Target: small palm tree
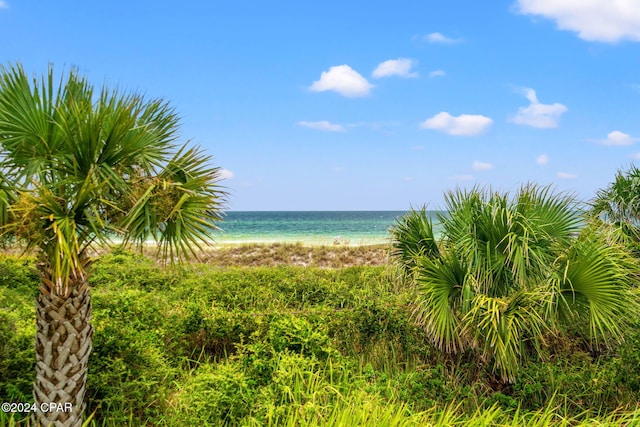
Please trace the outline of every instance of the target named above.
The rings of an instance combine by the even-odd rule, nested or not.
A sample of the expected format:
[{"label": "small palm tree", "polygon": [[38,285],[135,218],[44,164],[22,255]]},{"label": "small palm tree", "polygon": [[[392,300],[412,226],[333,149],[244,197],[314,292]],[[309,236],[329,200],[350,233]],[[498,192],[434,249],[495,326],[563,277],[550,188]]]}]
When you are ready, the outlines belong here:
[{"label": "small palm tree", "polygon": [[442,234],[435,249],[431,243],[424,250],[415,242],[433,242],[431,223],[426,226],[421,211],[410,211],[392,230],[395,258],[410,271],[418,292],[414,307],[415,316],[435,345],[450,353],[476,349],[481,359],[490,364],[504,381],[513,381],[519,364],[530,352],[539,353],[546,334],[567,326],[583,328],[585,338],[591,343],[620,336],[627,312],[632,303],[628,293],[628,274],[630,266],[626,253],[617,246],[608,244],[595,228],[580,229],[581,217],[574,200],[570,196],[552,194],[548,188],[526,185],[512,198],[505,194],[478,189],[450,192],[446,195],[447,213],[438,215]]},{"label": "small palm tree", "polygon": [[168,104],[160,100],[147,100],[136,94],[122,93],[105,87],[99,92],[74,70],[57,83],[52,67],[42,79],[28,77],[20,65],[0,67],[0,222],[3,234],[36,250],[41,283],[36,303],[37,334],[36,339],[36,377],[34,395],[36,406],[54,404],[73,411],[38,411],[35,418],[41,425],[78,426],[82,423],[88,359],[92,347],[91,300],[87,277],[91,249],[117,236],[126,244],[141,245],[149,239],[155,239],[160,255],[172,260],[195,254],[208,240],[208,236],[218,221],[225,194],[218,185],[219,169],[209,166],[210,159],[198,149],[176,146],[178,118]]},{"label": "small palm tree", "polygon": [[614,181],[605,189],[598,191],[596,197],[592,203],[591,212],[594,219],[610,229],[614,240],[626,244],[638,255],[640,255],[640,169],[633,165],[627,170],[619,170]]}]

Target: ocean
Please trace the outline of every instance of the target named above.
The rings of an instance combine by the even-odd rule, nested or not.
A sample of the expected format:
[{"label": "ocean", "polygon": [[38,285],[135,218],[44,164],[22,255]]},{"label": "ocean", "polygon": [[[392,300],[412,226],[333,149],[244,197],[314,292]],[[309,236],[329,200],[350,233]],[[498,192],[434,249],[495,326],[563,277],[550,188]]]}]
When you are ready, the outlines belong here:
[{"label": "ocean", "polygon": [[404,211],[280,211],[274,212],[242,211],[231,211],[226,213],[224,219],[219,225],[222,231],[215,233],[214,240],[218,243],[272,243],[277,242],[290,243],[301,242],[307,244],[332,245],[359,245],[388,243],[390,238],[388,229]]}]

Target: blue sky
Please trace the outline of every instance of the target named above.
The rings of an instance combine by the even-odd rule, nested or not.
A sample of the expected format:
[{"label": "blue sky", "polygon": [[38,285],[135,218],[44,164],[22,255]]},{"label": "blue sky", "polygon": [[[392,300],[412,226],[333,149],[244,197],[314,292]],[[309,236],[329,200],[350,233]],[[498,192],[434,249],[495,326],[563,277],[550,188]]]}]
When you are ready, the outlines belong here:
[{"label": "blue sky", "polygon": [[59,71],[75,65],[97,85],[105,83],[169,100],[182,117],[182,137],[204,147],[224,170],[230,210],[402,210],[427,203],[434,209],[442,206],[443,191],[480,184],[511,192],[526,181],[551,184],[586,201],[614,178],[616,171],[640,160],[640,3],[636,0],[513,0],[481,2],[467,0],[278,2],[246,1],[124,2],[0,0],[0,63],[21,62],[30,73],[42,74],[51,62]]}]

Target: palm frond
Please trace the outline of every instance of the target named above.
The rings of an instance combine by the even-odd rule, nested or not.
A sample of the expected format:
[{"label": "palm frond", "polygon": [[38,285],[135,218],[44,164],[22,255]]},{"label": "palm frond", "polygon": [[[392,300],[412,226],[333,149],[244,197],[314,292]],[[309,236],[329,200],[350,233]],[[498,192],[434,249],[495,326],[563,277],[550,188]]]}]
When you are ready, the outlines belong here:
[{"label": "palm frond", "polygon": [[150,180],[145,191],[124,219],[123,225],[126,235],[125,243],[132,242],[140,245],[150,238],[158,241],[158,251],[167,259],[196,256],[196,249],[201,250],[202,246],[210,243],[211,233],[217,228],[217,224],[221,219],[220,213],[225,200],[225,193],[219,185],[219,168],[209,167],[210,157],[203,154],[199,149],[182,147],[167,164],[159,176]]},{"label": "palm frond", "polygon": [[396,219],[394,225],[390,228],[391,242],[391,257],[397,260],[405,273],[408,273],[416,267],[418,257],[423,256],[432,258],[441,255],[434,235],[433,224],[426,211],[426,206],[418,210],[412,209],[407,213]]},{"label": "palm frond", "polygon": [[593,230],[586,230],[574,244],[559,264],[559,274],[554,282],[556,289],[555,302],[559,317],[568,322],[574,322],[586,315],[590,340],[597,344],[600,340],[618,339],[628,319],[625,313],[638,311],[637,305],[629,295],[629,273],[632,269],[632,262],[628,254],[618,246],[609,244]]},{"label": "palm frond", "polygon": [[455,256],[448,256],[437,258],[430,258],[422,255],[417,258],[416,276],[418,295],[414,305],[414,315],[418,324],[425,328],[428,335],[437,346],[445,351],[456,352],[463,348],[464,338],[460,333],[460,309],[474,293],[469,286],[465,286],[467,271]]},{"label": "palm frond", "polygon": [[513,381],[519,365],[525,356],[524,351],[525,343],[531,341],[538,345],[537,340],[542,336],[545,329],[544,321],[538,314],[538,295],[534,293],[516,292],[508,297],[492,297],[482,294],[476,295],[471,305],[471,310],[462,318],[463,328],[463,334],[473,337],[472,342],[479,347],[480,353],[485,360],[491,362],[502,378]]}]

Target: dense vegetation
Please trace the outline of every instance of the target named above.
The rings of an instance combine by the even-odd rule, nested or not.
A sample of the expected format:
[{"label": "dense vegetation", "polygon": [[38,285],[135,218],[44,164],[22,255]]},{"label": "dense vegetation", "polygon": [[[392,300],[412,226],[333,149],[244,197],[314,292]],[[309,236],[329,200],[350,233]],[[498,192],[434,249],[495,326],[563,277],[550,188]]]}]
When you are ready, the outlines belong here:
[{"label": "dense vegetation", "polygon": [[569,332],[594,351],[601,351],[614,345],[628,327],[627,313],[637,313],[640,308],[630,289],[638,268],[625,246],[613,242],[609,230],[584,220],[577,201],[570,195],[552,192],[551,188],[528,184],[513,195],[488,189],[457,190],[446,193],[446,213],[437,214],[440,232],[437,237],[424,209],[411,211],[399,218],[391,231],[393,255],[409,280],[415,281],[417,291],[414,303],[416,319],[434,344],[443,351],[453,353],[474,351],[478,362],[489,364],[500,381],[513,382],[519,368],[529,357],[541,358],[548,338]]},{"label": "dense vegetation", "polygon": [[[264,267],[221,267],[208,264],[189,264],[177,269],[166,269],[141,256],[118,251],[102,256],[89,268],[93,293],[94,350],[88,376],[88,411],[97,425],[427,425],[574,425],[582,421],[615,425],[640,423],[640,321],[636,313],[624,313],[630,322],[621,343],[601,350],[590,346],[571,330],[548,336],[536,354],[519,367],[512,382],[499,381],[490,365],[478,363],[474,349],[453,354],[441,353],[414,321],[411,312],[416,290],[410,282],[396,280],[397,270],[388,266],[368,266],[328,269],[288,266]],[[5,256],[0,259],[0,401],[32,401],[34,313],[33,301],[39,284],[33,260]],[[11,425],[10,416],[0,413],[0,425]]]},{"label": "dense vegetation", "polygon": [[0,240],[24,245],[35,250],[40,281],[36,312],[35,377],[33,395],[37,406],[49,405],[73,407],[74,411],[36,411],[33,422],[60,427],[79,427],[83,423],[87,374],[92,347],[91,296],[87,273],[91,249],[107,245],[110,237],[117,236],[125,243],[140,246],[148,240],[155,240],[159,254],[169,260],[195,254],[219,220],[225,193],[218,185],[219,169],[211,165],[211,158],[199,148],[178,144],[179,118],[166,101],[148,99],[136,93],[125,93],[107,86],[96,88],[74,69],[59,79],[52,67],[43,76],[30,77],[20,64],[0,67]]}]

